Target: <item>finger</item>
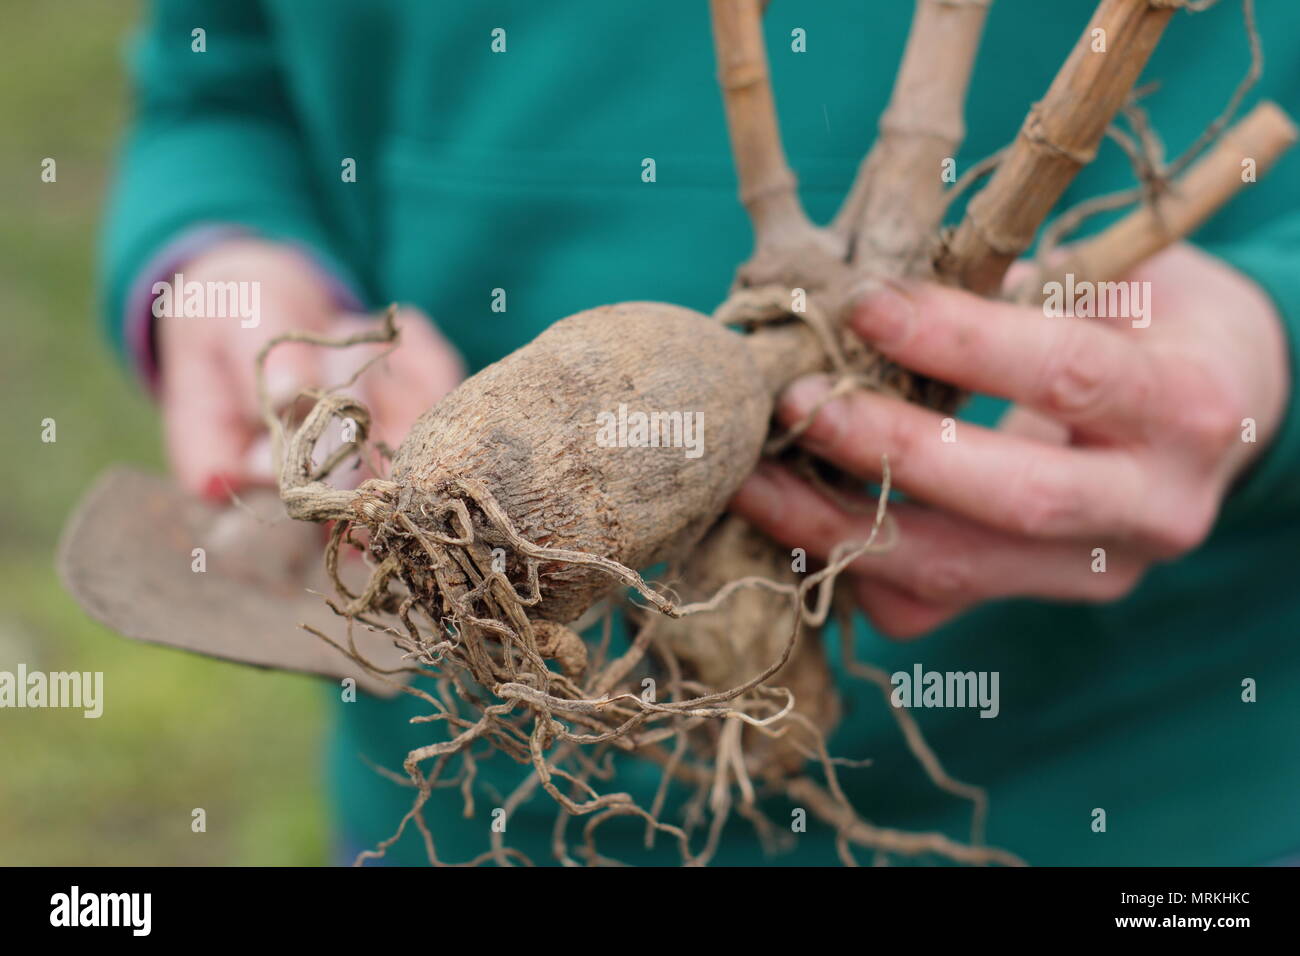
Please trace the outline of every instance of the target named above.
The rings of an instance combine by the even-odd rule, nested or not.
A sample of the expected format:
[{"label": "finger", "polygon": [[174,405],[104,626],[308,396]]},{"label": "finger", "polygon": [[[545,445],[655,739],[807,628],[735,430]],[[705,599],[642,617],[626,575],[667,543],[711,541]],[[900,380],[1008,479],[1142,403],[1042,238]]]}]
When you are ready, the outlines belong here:
[{"label": "finger", "polygon": [[466,377],[465,364],[455,346],[445,337],[431,318],[420,309],[406,308],[399,311],[396,320],[401,333],[412,346],[403,363],[397,366],[399,373],[408,370],[413,381],[421,383],[426,406],[431,406],[458,386]]},{"label": "finger", "polygon": [[[1147,502],[1147,479],[1136,458],[1123,448],[1069,448],[1046,444],[943,417],[931,411],[894,398],[858,391],[825,403],[798,440],[802,446],[859,477],[877,476],[882,457],[887,455],[894,483],[912,496],[994,528],[1023,535],[1044,538],[1093,535],[1136,536],[1157,532]],[[778,414],[787,425],[806,419],[830,386],[824,379],[811,376],[798,382],[783,394]]]},{"label": "finger", "polygon": [[[241,462],[241,477],[247,484],[276,485],[279,477],[275,472],[271,438],[266,429],[261,397],[258,388],[258,355],[266,339],[250,330],[232,326],[221,334],[240,337],[222,350],[239,404],[240,414],[251,437]],[[304,394],[305,390],[325,384],[322,347],[300,342],[285,342],[275,346],[266,356],[263,372],[267,400],[272,412],[292,428],[300,423],[316,403]],[[273,325],[289,331],[324,331],[322,320],[314,313],[300,313],[287,322],[274,321]]]},{"label": "finger", "polygon": [[[258,326],[247,328],[232,323],[213,331],[225,339],[218,350],[228,357],[232,377],[238,389],[243,410],[249,422],[262,428],[263,414],[258,387],[258,357],[262,349],[274,335],[294,332],[327,333],[331,314],[322,307],[318,293],[292,283],[286,288],[264,288],[261,306],[264,319]],[[262,368],[263,379],[272,410],[287,414],[291,421],[300,421],[314,403],[301,394],[305,389],[323,385],[322,347],[308,343],[287,341],[270,348]]]},{"label": "finger", "polygon": [[1034,259],[1019,259],[1012,263],[1005,276],[1002,285],[1002,296],[1010,301],[1037,301],[1037,289],[1041,288],[1044,267],[1051,269],[1068,261],[1073,247],[1071,243],[1054,248],[1044,264]]},{"label": "finger", "polygon": [[1067,317],[1048,319],[1026,307],[986,300],[964,291],[923,283],[900,285],[877,283],[855,308],[851,321],[856,332],[886,355],[906,367],[974,391],[1007,397],[1074,426],[1123,439],[1143,436],[1154,413],[1152,397],[1159,391],[1158,364],[1152,351],[1141,348],[1116,331],[1088,320]]},{"label": "finger", "polygon": [[374,433],[376,438],[394,448],[403,440],[416,420],[459,384],[464,378],[464,366],[456,350],[436,329],[428,318],[416,310],[403,310],[397,317],[401,346],[367,374],[361,382],[363,396],[374,412]]},{"label": "finger", "polygon": [[[910,503],[892,503],[889,510],[898,528],[892,549],[862,557],[851,566],[855,575],[883,582],[925,604],[951,610],[992,599],[1019,596],[1064,600],[1101,601],[1117,599],[1134,585],[1143,562],[1125,550],[1092,542],[1047,542],[1000,533],[950,515]],[[758,528],[788,547],[803,547],[811,557],[824,561],[840,541],[865,539],[873,521],[866,506],[861,514],[849,513],[784,468],[765,466],[746,482],[732,506]]]},{"label": "finger", "polygon": [[1014,298],[1014,294],[1021,286],[1038,275],[1039,270],[1036,263],[1027,259],[1019,259],[1012,263],[1003,279],[1002,288],[1003,295],[1008,298]]},{"label": "finger", "polygon": [[[274,347],[267,356],[264,369],[266,391],[272,410],[287,417],[292,422],[300,421],[315,403],[303,395],[304,390],[325,384],[323,373],[323,358],[320,347],[305,343],[287,342]],[[245,413],[251,421],[261,425],[263,418],[256,385],[256,349],[252,349],[252,357],[238,362],[241,394],[247,399],[243,404]]]},{"label": "finger", "polygon": [[232,490],[237,491],[245,480],[244,455],[253,433],[247,421],[238,393],[224,364],[214,351],[196,350],[174,350],[164,367],[162,385],[162,411],[165,445],[172,472],[190,493],[224,501]]},{"label": "finger", "polygon": [[1070,433],[1067,427],[1043,414],[1019,405],[1010,407],[1000,420],[997,427],[1001,432],[1049,444],[1063,446],[1069,443]]},{"label": "finger", "polygon": [[961,518],[916,505],[901,502],[891,510],[898,528],[896,546],[877,560],[862,561],[856,569],[861,576],[884,581],[931,605],[958,608],[993,599],[1023,596],[1054,600],[1097,602],[1119,599],[1132,588],[1145,562],[1125,549],[1101,541],[1048,542],[995,532]]},{"label": "finger", "polygon": [[916,598],[901,589],[884,582],[860,576],[854,578],[851,585],[855,599],[869,619],[875,630],[887,637],[897,640],[911,640],[929,633],[961,612],[961,608],[935,605]]}]

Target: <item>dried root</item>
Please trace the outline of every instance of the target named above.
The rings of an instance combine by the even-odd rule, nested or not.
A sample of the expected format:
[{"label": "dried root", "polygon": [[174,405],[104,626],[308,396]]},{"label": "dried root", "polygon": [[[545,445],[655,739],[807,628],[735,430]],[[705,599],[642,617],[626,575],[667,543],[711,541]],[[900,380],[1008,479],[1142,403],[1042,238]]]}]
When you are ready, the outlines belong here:
[{"label": "dried root", "polygon": [[[610,862],[597,848],[599,828],[615,816],[633,816],[645,821],[649,840],[661,834],[675,842],[685,863],[701,865],[715,855],[723,826],[733,810],[750,819],[773,847],[781,842],[759,808],[759,791],[781,789],[811,758],[833,782],[836,767],[826,750],[823,733],[834,723],[837,706],[821,690],[830,680],[817,635],[831,608],[835,578],[851,562],[880,548],[884,497],[870,539],[844,545],[826,568],[801,578],[767,575],[766,548],[736,519],[727,519],[695,555],[748,538],[759,563],[751,574],[674,594],[650,585],[635,571],[606,557],[540,545],[524,538],[490,490],[471,477],[450,478],[436,487],[416,487],[373,476],[349,493],[328,486],[329,472],[348,463],[339,453],[319,466],[311,458],[328,422],[343,415],[358,423],[359,440],[350,455],[364,458],[367,415],[360,404],[332,389],[317,393],[317,406],[282,443],[281,474],[285,500],[297,514],[334,521],[324,558],[335,589],[329,604],[346,624],[346,642],[315,632],[372,672],[429,705],[420,722],[446,725],[443,736],[409,753],[402,769],[415,794],[411,808],[390,839],[359,856],[358,863],[381,856],[412,825],[419,831],[431,863],[442,863],[422,811],[434,788],[459,786],[472,813],[473,777],[484,746],[504,753],[533,771],[503,805],[507,813],[542,791],[567,815],[585,817],[580,848],[569,850],[563,825],[556,825],[556,856],[562,861]],[[593,654],[571,627],[534,615],[542,599],[542,576],[571,565],[596,569],[630,591],[639,631],[625,653],[607,660],[603,651]],[[755,643],[727,656],[726,643],[715,643],[712,669],[672,631],[690,618],[732,628],[731,602],[747,592],[764,594],[775,617],[744,628]],[[599,791],[603,762],[615,754],[634,755],[660,764],[663,783],[651,807],[642,807],[627,793]],[[356,627],[384,632],[407,653],[407,671],[434,679],[435,692],[406,684],[362,657],[351,638]],[[365,586],[351,590],[339,572],[344,548],[362,547],[372,567]],[[695,817],[677,824],[664,818],[670,780],[693,789]],[[529,863],[495,834],[493,850],[468,863]],[[657,692],[645,694],[642,681],[649,674],[656,679]],[[947,844],[935,843],[932,851],[956,859]]]}]

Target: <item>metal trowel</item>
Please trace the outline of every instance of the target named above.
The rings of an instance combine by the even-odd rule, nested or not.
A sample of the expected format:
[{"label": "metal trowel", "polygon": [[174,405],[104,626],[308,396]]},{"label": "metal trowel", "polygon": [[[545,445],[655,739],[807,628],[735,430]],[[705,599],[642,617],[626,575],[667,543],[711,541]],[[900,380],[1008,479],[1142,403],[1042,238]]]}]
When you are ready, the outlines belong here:
[{"label": "metal trowel", "polygon": [[[227,507],[200,501],[183,492],[171,479],[118,465],[104,472],[81,500],[64,528],[57,554],[57,569],[64,585],[89,616],[129,638],[250,665],[356,680],[358,686],[379,696],[393,696],[398,689],[372,675],[341,652],[300,626],[307,623],[345,645],[345,623],[326,606],[321,593],[332,593],[323,569],[321,528],[289,519],[274,491],[254,491]],[[406,663],[389,636],[356,626],[354,633],[358,653],[380,668],[391,669]],[[361,580],[346,582],[351,586],[364,582],[365,567],[350,569]]]}]

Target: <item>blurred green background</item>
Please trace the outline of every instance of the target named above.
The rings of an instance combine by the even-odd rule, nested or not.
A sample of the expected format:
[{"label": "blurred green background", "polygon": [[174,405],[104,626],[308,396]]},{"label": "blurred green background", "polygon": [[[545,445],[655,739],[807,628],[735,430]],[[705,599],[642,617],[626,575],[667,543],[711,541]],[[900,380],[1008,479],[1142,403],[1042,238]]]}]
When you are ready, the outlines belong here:
[{"label": "blurred green background", "polygon": [[[110,353],[99,331],[92,279],[99,213],[128,103],[123,57],[140,4],[134,0],[5,0],[0,31],[0,317],[0,452],[4,481],[0,504],[0,669],[103,671],[105,711],[97,721],[72,710],[0,710],[0,864],[313,864],[327,861],[328,845],[320,786],[322,696],[312,680],[256,671],[126,641],[89,620],[63,591],[52,568],[59,529],[78,497],[106,465],[120,460],[161,468],[158,425],[151,404]],[[191,833],[191,811],[198,806],[207,811],[207,833]],[[57,183],[40,181],[43,158],[57,161]],[[56,419],[57,442],[41,442],[41,420]]]}]

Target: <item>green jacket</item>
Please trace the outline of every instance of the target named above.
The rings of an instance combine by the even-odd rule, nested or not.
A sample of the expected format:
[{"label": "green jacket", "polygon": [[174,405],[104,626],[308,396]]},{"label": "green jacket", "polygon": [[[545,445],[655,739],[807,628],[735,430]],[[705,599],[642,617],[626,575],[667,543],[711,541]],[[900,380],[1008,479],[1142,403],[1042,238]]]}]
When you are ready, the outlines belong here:
[{"label": "green jacket", "polygon": [[[425,307],[477,369],[528,341],[555,319],[600,303],[651,298],[711,311],[752,244],[730,161],[705,3],[381,0],[158,0],[132,55],[139,97],[105,231],[103,285],[108,323],[118,337],[128,288],[168,243],[201,223],[233,224],[307,245],[371,307],[400,299]],[[887,670],[999,671],[1001,715],[986,720],[970,709],[914,712],[952,775],[989,788],[989,839],[1039,864],[1251,864],[1300,853],[1300,592],[1300,412],[1294,398],[1280,436],[1228,501],[1212,539],[1193,554],[1152,571],[1132,596],[1104,607],[1008,600],[987,605],[913,644],[889,643],[859,624],[855,650]],[[775,2],[765,21],[782,131],[810,213],[824,221],[842,198],[888,96],[910,17],[911,3]],[[959,171],[1009,141],[1088,20],[1088,0],[997,0],[973,82]],[[969,807],[931,787],[907,752],[877,689],[843,678],[847,713],[831,751],[874,761],[841,777],[864,813],[878,824],[967,834]],[[1224,2],[1202,14],[1178,13],[1145,76],[1162,84],[1146,102],[1172,156],[1221,110],[1248,63],[1239,6]],[[359,759],[398,769],[407,750],[429,741],[413,703],[337,704],[332,775],[340,832],[355,846],[371,846],[391,832],[412,797]],[[1293,365],[1300,329],[1300,149],[1202,229],[1196,240],[1255,278],[1275,299],[1290,328]],[[429,814],[442,859],[462,861],[486,847],[493,811],[522,773],[501,756],[481,767],[474,817],[465,820],[457,791],[437,791]],[[1266,95],[1300,116],[1300,4],[1264,0],[1259,11],[1266,56],[1265,77],[1246,105]],[[539,796],[510,818],[507,841],[547,863],[554,806]],[[1072,189],[1067,201],[1131,184],[1128,161],[1109,143]],[[604,830],[603,852],[633,862],[674,859],[664,839],[653,855],[641,851],[642,825]],[[832,833],[815,823],[778,862],[835,863]],[[719,863],[763,862],[759,841],[743,820],[727,831]],[[389,859],[423,861],[419,837],[411,831]],[[645,793],[654,775],[630,768],[621,784]],[[990,422],[1001,406],[981,398],[965,414]],[[1258,682],[1258,702],[1242,702],[1243,679]],[[508,311],[492,312],[493,289],[507,290]],[[206,53],[191,52],[194,28],[206,30]],[[642,159],[655,159],[656,182],[642,182]],[[806,53],[791,50],[794,28],[806,30]],[[1107,811],[1106,832],[1092,831],[1094,807]],[[493,29],[505,29],[506,52],[492,52]],[[356,182],[343,182],[341,164],[355,159]],[[780,826],[792,809],[779,803],[768,810]]]}]

